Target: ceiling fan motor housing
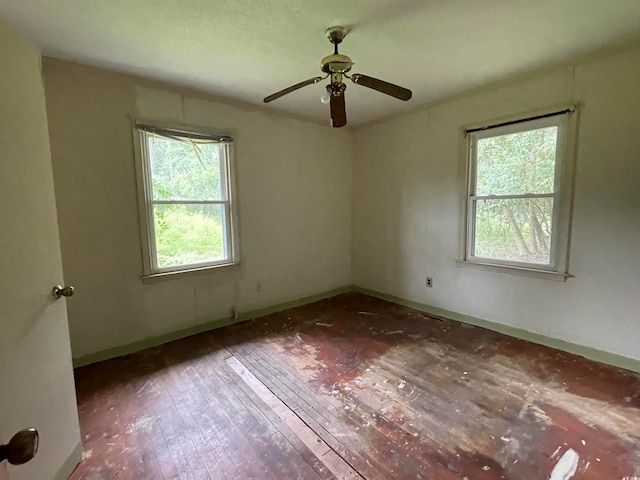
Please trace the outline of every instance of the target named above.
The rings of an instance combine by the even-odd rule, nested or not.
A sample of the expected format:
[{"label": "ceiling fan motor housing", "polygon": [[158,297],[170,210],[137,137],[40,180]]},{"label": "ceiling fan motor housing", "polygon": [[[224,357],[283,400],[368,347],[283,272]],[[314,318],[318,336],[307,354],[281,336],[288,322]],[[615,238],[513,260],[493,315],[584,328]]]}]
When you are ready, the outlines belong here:
[{"label": "ceiling fan motor housing", "polygon": [[346,55],[340,54],[332,54],[323,58],[321,62],[321,70],[327,74],[336,73],[345,73],[349,71],[353,65],[353,63],[350,58]]}]

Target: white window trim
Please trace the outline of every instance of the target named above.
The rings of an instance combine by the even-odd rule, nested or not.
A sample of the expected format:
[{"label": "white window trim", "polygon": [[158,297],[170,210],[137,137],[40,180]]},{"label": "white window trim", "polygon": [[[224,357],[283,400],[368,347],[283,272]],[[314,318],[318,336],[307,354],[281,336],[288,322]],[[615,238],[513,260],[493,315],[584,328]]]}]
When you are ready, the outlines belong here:
[{"label": "white window trim", "polygon": [[[462,131],[461,144],[461,164],[465,173],[464,180],[461,224],[462,238],[460,244],[459,258],[456,262],[458,266],[490,271],[564,281],[573,275],[568,274],[569,265],[570,237],[577,136],[578,107],[574,105],[565,105],[487,122],[465,126]],[[552,265],[542,265],[483,258],[471,255],[471,248],[473,244],[472,209],[474,194],[476,167],[475,169],[474,140],[495,135],[496,129],[500,127],[500,134],[513,133],[553,125],[559,125],[559,141],[556,155],[563,154],[562,162],[556,161],[554,193],[542,195],[554,198],[552,241],[550,256]],[[532,195],[512,195],[511,197],[531,197]]]},{"label": "white window trim", "polygon": [[[151,126],[178,133],[188,133],[214,137],[227,136],[233,139],[232,135],[226,133],[212,132],[202,128],[181,124],[170,124],[144,119],[132,119],[132,128],[137,185],[140,229],[143,265],[143,273],[142,278],[145,283],[153,282],[165,279],[172,279],[180,276],[205,273],[239,265],[239,242],[237,212],[234,142],[225,146],[227,150],[223,164],[225,183],[222,187],[226,189],[228,201],[218,201],[188,202],[180,201],[175,203],[192,203],[223,204],[227,205],[225,213],[227,231],[229,232],[229,244],[224,246],[229,249],[229,258],[220,261],[161,268],[156,265],[155,236],[153,225],[153,203],[150,169],[145,138],[140,131],[141,126]],[[227,243],[227,235],[223,240]]]}]

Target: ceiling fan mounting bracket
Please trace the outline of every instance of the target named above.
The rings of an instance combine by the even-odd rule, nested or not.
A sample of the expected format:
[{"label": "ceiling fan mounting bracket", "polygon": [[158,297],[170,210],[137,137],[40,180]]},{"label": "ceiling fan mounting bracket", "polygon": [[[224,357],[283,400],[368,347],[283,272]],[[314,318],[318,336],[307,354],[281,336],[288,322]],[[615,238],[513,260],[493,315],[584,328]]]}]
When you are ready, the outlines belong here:
[{"label": "ceiling fan mounting bracket", "polygon": [[336,45],[341,43],[346,36],[348,32],[344,27],[338,26],[334,26],[326,29],[326,36],[332,44]]}]

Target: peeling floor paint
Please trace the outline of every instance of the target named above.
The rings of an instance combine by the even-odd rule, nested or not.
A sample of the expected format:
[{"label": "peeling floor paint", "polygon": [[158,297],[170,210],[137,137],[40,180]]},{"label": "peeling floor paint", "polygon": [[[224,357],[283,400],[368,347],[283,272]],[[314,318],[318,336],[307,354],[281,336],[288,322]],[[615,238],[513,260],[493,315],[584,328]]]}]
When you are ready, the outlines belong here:
[{"label": "peeling floor paint", "polygon": [[[349,294],[201,335],[76,371],[84,448],[94,451],[72,479],[117,478],[178,478],[170,468],[193,467],[194,478],[209,478],[202,468],[212,469],[211,478],[318,478],[311,472],[301,476],[293,472],[314,468],[289,451],[296,442],[288,443],[261,414],[253,418],[250,410],[262,407],[245,399],[245,393],[228,373],[227,357],[236,356],[254,376],[359,473],[370,479],[505,480],[619,480],[640,474],[640,375],[454,321],[444,323],[415,314],[413,310],[360,295]],[[86,476],[93,467],[103,476]],[[384,334],[399,327],[404,334]],[[164,476],[150,472],[168,468]],[[258,455],[246,461],[253,448]],[[320,478],[327,478],[320,467]]]},{"label": "peeling floor paint", "polygon": [[569,480],[576,472],[580,458],[576,451],[572,449],[568,449],[563,455],[558,462],[551,473],[550,480]]}]

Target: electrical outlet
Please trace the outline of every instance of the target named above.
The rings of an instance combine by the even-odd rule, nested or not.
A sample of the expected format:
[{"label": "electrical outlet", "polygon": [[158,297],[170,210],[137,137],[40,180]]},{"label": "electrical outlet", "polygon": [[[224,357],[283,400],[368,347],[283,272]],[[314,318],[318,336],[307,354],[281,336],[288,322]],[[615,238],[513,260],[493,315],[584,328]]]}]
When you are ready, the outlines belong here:
[{"label": "electrical outlet", "polygon": [[433,278],[431,277],[426,277],[426,287],[431,288],[433,287]]}]

